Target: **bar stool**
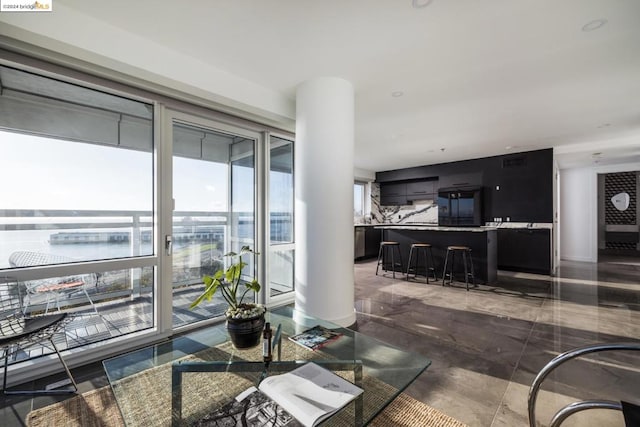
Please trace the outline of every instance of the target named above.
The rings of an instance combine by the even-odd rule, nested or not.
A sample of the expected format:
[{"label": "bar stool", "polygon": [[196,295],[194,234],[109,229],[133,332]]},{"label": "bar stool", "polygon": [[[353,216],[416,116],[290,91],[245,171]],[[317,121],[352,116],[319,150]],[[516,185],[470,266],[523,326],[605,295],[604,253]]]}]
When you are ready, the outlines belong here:
[{"label": "bar stool", "polygon": [[[400,246],[399,242],[391,241],[382,241],[380,244],[378,259],[376,270],[376,275],[378,275],[378,270],[381,264],[385,272],[389,270],[388,267],[390,265],[393,273],[393,279],[395,276],[396,266],[399,266],[401,272],[404,271],[404,267],[400,250]],[[389,262],[385,263],[384,260],[385,256],[391,259],[391,263],[389,264]],[[396,251],[399,259],[399,264],[395,260],[395,255]]]},{"label": "bar stool", "polygon": [[[437,280],[435,269],[435,264],[433,259],[432,248],[431,244],[425,243],[415,243],[411,245],[408,261],[408,265],[406,275],[406,279],[408,282],[410,275],[410,271],[414,270],[414,278],[416,278],[418,274],[418,267],[420,255],[424,255],[424,267],[426,282],[428,285],[429,281],[429,273],[433,272],[434,280]],[[412,262],[414,251],[415,250],[415,263],[412,267]]]},{"label": "bar stool", "polygon": [[[467,246],[448,246],[444,264],[442,286],[445,286],[445,279],[448,274],[449,278],[449,284],[451,284],[453,280],[454,268],[454,264],[456,253],[461,254],[464,267],[465,281],[467,292],[469,289],[469,279],[471,279],[472,286],[475,286],[474,279],[474,272],[471,254],[471,249]],[[451,255],[449,271],[447,274],[447,267],[449,263],[450,254]]]}]

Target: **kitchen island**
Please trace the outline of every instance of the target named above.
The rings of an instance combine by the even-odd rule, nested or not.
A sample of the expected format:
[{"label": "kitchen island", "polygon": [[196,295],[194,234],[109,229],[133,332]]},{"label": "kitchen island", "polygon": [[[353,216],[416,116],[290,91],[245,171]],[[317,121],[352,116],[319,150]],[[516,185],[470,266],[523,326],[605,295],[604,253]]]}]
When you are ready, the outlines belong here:
[{"label": "kitchen island", "polygon": [[[462,245],[470,247],[475,273],[475,283],[494,283],[497,279],[497,229],[493,227],[444,227],[432,225],[380,225],[375,228],[381,230],[383,240],[400,242],[400,249],[406,273],[407,264],[411,243],[431,243],[437,276],[441,281],[447,247],[453,245]],[[457,257],[456,263],[457,267],[463,268]],[[459,273],[458,278],[464,275]]]}]

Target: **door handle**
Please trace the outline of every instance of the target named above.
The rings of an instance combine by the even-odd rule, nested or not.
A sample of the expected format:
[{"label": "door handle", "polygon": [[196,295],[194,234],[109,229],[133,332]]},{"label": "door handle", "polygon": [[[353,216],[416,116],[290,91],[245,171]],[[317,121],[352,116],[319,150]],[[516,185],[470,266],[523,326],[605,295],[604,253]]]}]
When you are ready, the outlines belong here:
[{"label": "door handle", "polygon": [[172,255],[172,236],[170,235],[166,235],[165,238],[165,247],[166,255],[168,256]]}]

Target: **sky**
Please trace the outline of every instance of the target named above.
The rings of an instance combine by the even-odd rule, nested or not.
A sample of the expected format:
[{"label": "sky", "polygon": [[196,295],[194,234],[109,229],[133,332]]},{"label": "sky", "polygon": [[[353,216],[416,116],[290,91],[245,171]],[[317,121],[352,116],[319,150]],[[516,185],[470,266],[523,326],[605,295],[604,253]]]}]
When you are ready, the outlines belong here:
[{"label": "sky", "polygon": [[[0,193],[0,209],[135,210],[151,211],[153,206],[153,155],[147,152],[0,131],[0,180],[3,184]],[[228,211],[228,165],[180,157],[174,157],[173,197],[178,211]],[[273,172],[271,176],[271,201],[273,210],[292,210],[291,190],[293,184],[291,175]],[[237,195],[234,201],[234,209],[238,211],[253,211],[253,170],[249,168],[238,168],[236,177],[241,187],[249,189]]]},{"label": "sky", "polygon": [[0,169],[0,180],[3,184],[1,194],[0,207],[12,209],[46,209],[151,210],[152,194],[152,154],[148,153],[90,144],[72,142],[21,134],[0,131],[0,157],[4,166]]}]

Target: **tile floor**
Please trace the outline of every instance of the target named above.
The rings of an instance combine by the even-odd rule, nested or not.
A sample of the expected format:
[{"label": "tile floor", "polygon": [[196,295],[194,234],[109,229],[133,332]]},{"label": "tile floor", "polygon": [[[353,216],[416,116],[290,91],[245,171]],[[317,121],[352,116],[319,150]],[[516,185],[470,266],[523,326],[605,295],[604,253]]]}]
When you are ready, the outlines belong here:
[{"label": "tile floor", "polygon": [[[461,284],[442,288],[441,283],[407,282],[402,279],[375,275],[375,261],[358,262],[355,266],[356,288],[357,329],[399,347],[427,355],[434,362],[405,392],[472,426],[527,426],[527,394],[534,376],[549,360],[562,351],[588,344],[621,341],[640,343],[640,259],[613,259],[599,264],[563,262],[557,277],[501,272],[497,283],[490,286],[482,285],[467,292]],[[545,426],[558,408],[575,399],[593,398],[624,399],[640,404],[640,354],[592,355],[566,364],[547,379],[539,398],[537,416]],[[58,401],[61,397],[12,397],[0,397],[0,426],[23,426],[25,416],[30,410]],[[612,411],[592,411],[569,419],[563,426],[623,426],[622,416]],[[107,384],[101,364],[97,363],[73,370],[82,393]]]},{"label": "tile floor", "polygon": [[[640,258],[598,264],[563,262],[557,278],[519,273],[500,272],[498,282],[492,286],[480,286],[467,292],[462,285],[442,288],[441,283],[427,284],[375,276],[375,262],[356,263],[356,301],[358,329],[397,346],[427,355],[434,363],[406,392],[472,426],[527,426],[527,393],[536,373],[557,354],[579,346],[608,342],[640,342]],[[555,412],[567,403],[588,398],[595,399],[627,400],[640,403],[640,352],[625,352],[615,354],[593,355],[566,363],[547,378],[539,395],[536,415],[543,425],[547,425]],[[624,426],[621,414],[613,411],[598,410],[575,415],[562,426]]]}]

